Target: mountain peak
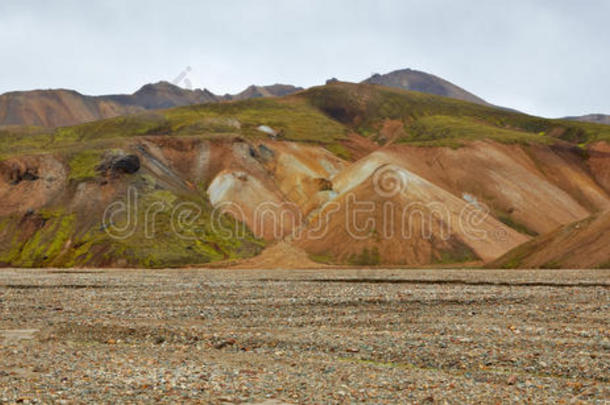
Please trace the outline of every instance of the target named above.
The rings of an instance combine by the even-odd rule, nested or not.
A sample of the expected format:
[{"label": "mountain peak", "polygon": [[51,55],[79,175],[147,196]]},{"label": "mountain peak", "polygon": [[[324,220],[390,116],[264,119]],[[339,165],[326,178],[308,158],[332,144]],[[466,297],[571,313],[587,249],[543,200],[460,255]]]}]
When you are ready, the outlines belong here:
[{"label": "mountain peak", "polygon": [[169,91],[176,92],[189,91],[171,83],[166,81],[160,81],[155,83],[149,83],[144,85],[138,90],[134,94],[142,93],[147,92],[164,92]]},{"label": "mountain peak", "polygon": [[288,95],[298,91],[303,90],[303,88],[294,86],[293,85],[283,84],[276,83],[276,84],[264,86],[251,85],[243,91],[231,97],[234,100],[240,100],[252,98],[267,97],[280,97]]},{"label": "mountain peak", "polygon": [[363,83],[375,84],[390,87],[400,88],[406,90],[417,91],[447,97],[453,98],[484,105],[490,105],[486,101],[448,81],[431,74],[409,68],[396,70],[386,74],[375,73],[369,78],[363,81]]}]

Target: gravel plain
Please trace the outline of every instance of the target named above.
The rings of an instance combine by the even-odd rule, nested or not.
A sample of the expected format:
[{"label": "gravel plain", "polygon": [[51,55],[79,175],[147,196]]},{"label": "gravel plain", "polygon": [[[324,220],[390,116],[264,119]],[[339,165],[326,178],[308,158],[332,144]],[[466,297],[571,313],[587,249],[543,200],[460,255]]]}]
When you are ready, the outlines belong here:
[{"label": "gravel plain", "polygon": [[534,271],[374,269],[274,270],[193,269],[183,270],[121,270],[1,269],[0,274],[0,403],[137,403],[156,402],[281,404],[286,403],[608,403],[610,399],[610,270],[540,270]]}]

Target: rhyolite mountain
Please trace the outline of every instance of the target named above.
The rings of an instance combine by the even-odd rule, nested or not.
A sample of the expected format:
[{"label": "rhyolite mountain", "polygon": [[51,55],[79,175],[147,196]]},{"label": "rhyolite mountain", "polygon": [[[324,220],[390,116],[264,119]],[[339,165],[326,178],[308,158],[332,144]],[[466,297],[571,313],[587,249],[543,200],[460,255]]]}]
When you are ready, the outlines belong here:
[{"label": "rhyolite mountain", "polygon": [[229,95],[228,100],[243,100],[252,98],[267,97],[279,97],[286,96],[293,93],[297,91],[303,90],[303,88],[290,85],[278,84],[273,85],[265,86],[257,86],[253,85],[249,87],[245,90],[241,92],[234,95]]},{"label": "rhyolite mountain", "polygon": [[[58,89],[10,92],[0,95],[0,125],[24,125],[48,127],[54,127],[70,125],[128,114],[144,110],[169,108],[203,103],[242,100],[261,97],[282,97],[304,89],[292,85],[280,84],[261,86],[252,85],[240,93],[234,94],[216,95],[206,89],[184,89],[168,82],[161,82],[145,85],[133,94],[93,96],[84,95],[72,90]],[[403,69],[381,75],[376,74],[362,82],[416,91],[487,105],[485,101],[471,93],[439,77],[420,71],[409,69]]]},{"label": "rhyolite mountain", "polygon": [[[141,109],[122,116],[53,129],[10,126],[0,130],[0,266],[175,267],[216,263],[226,266],[250,260],[248,266],[282,266],[281,256],[299,257],[299,266],[347,265],[352,266],[461,266],[498,265],[504,267],[608,267],[610,260],[607,213],[610,209],[610,126],[584,122],[544,119],[458,99],[366,83],[335,82],[279,97],[260,97],[149,110],[132,101],[104,99],[96,101]],[[159,106],[163,97],[187,104],[206,93],[187,92],[184,100],[173,86],[162,85],[144,89],[143,94],[150,106]],[[85,100],[92,112],[102,108]],[[364,211],[353,204],[355,200],[367,205]],[[50,108],[58,108],[59,101],[50,101]],[[569,259],[586,255],[586,262]],[[249,94],[266,94],[254,88]]]},{"label": "rhyolite mountain", "polygon": [[[264,97],[283,97],[304,89],[290,84],[277,84],[265,86],[252,85],[240,93],[234,94],[217,95],[206,89],[185,89],[168,82],[162,81],[157,83],[147,84],[132,94],[89,96],[81,94],[73,90],[59,89],[8,92],[0,95],[0,126],[21,125],[52,128],[71,125],[149,110],[168,108],[214,102],[233,101]],[[447,97],[488,106],[493,106],[481,98],[448,81],[428,73],[408,68],[384,74],[375,74],[361,82]],[[610,124],[610,116],[602,114],[591,114],[583,116],[563,118],[569,120],[606,124]],[[339,80],[332,78],[326,84],[331,84]],[[514,111],[503,107],[499,107],[507,110]]]},{"label": "rhyolite mountain", "polygon": [[11,92],[0,95],[0,126],[17,125],[22,125],[53,128],[60,126],[70,125],[142,111],[142,108],[131,104],[125,105],[115,101],[101,97],[85,96],[73,90],[59,89],[55,90],[40,90]]},{"label": "rhyolite mountain", "polygon": [[129,114],[145,110],[169,108],[204,103],[246,99],[250,98],[283,96],[302,89],[289,85],[251,86],[242,92],[235,95],[218,96],[205,89],[199,89],[191,90],[182,88],[168,82],[162,82],[147,84],[131,95],[119,95],[87,96],[72,90],[58,89],[10,92],[0,95],[0,126],[17,125],[37,126],[50,128],[71,125]]},{"label": "rhyolite mountain", "polygon": [[448,81],[434,75],[424,72],[408,68],[406,69],[398,70],[385,74],[374,74],[362,83],[374,84],[414,91],[457,99],[479,104],[484,105],[490,105],[486,101]]},{"label": "rhyolite mountain", "polygon": [[199,89],[191,90],[182,88],[168,82],[163,81],[153,84],[147,84],[131,95],[113,95],[100,97],[101,99],[114,101],[122,105],[139,107],[145,109],[160,109],[195,104],[199,104],[219,101],[218,97],[206,89]]},{"label": "rhyolite mountain", "polygon": [[488,264],[488,267],[499,268],[597,268],[610,268],[610,259],[607,246],[610,246],[610,211],[605,211],[576,222],[565,225],[553,231],[535,238],[528,242],[510,251],[496,260]]}]

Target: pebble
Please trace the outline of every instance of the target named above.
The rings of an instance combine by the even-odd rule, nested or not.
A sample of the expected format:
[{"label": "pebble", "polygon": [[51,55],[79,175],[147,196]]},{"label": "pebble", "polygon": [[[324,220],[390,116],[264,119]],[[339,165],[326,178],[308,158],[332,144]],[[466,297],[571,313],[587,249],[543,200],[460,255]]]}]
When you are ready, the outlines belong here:
[{"label": "pebble", "polygon": [[[37,331],[26,336],[23,332],[0,335],[0,402],[37,401],[41,403],[110,402],[185,402],[266,404],[305,403],[502,403],[509,402],[558,403],[563,400],[601,403],[610,396],[608,382],[610,335],[610,291],[603,287],[574,287],[489,285],[488,281],[579,283],[610,279],[609,271],[568,271],[414,270],[374,270],[374,279],[462,280],[462,283],[340,282],[340,278],[366,279],[361,270],[290,271],[228,270],[107,270],[89,273],[52,273],[43,269],[13,270],[0,270],[0,331]],[[105,288],[69,288],[80,284]],[[26,288],[3,288],[12,283]],[[322,283],[315,279],[339,280]],[[35,288],[50,285],[67,287]]]}]

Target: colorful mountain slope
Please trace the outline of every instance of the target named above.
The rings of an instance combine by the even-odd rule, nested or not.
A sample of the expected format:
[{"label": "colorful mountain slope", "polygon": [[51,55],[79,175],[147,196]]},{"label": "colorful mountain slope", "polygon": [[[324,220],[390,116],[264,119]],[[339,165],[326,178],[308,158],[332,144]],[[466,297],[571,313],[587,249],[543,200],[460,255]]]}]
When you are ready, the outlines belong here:
[{"label": "colorful mountain slope", "polygon": [[492,268],[604,268],[610,268],[610,211],[605,211],[579,221],[563,226],[549,233],[536,238],[527,243],[512,250],[488,265]]},{"label": "colorful mountain slope", "polygon": [[147,84],[131,95],[121,95],[87,96],[71,90],[41,90],[18,92],[11,92],[0,95],[0,126],[17,125],[35,126],[49,128],[67,126],[149,110],[170,108],[188,105],[235,100],[244,100],[252,98],[285,96],[302,89],[290,85],[252,86],[242,92],[235,95],[218,96],[205,89],[185,89],[164,81],[152,84]]},{"label": "colorful mountain slope", "polygon": [[44,127],[53,127],[77,124],[83,122],[98,120],[141,111],[140,107],[132,105],[127,105],[108,99],[102,99],[83,95],[73,90],[39,90],[27,92],[13,92],[0,95],[0,125],[24,125]]},{"label": "colorful mountain slope", "polygon": [[[305,252],[311,259],[334,264],[369,265],[380,264],[413,265],[491,262],[531,239],[609,208],[608,178],[610,126],[543,119],[443,97],[370,85],[337,82],[280,98],[259,98],[227,103],[212,103],[146,112],[52,130],[10,127],[0,132],[0,263],[11,266],[179,266],[232,261],[257,255],[265,247],[281,241],[293,248],[276,248],[264,263],[281,251]],[[389,181],[379,174],[391,169]],[[394,193],[395,181],[405,186]]]}]

